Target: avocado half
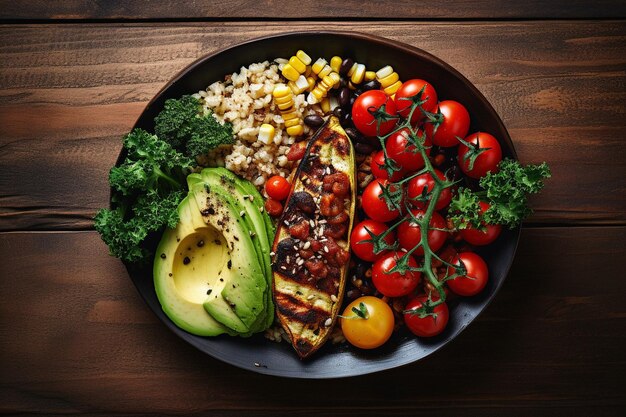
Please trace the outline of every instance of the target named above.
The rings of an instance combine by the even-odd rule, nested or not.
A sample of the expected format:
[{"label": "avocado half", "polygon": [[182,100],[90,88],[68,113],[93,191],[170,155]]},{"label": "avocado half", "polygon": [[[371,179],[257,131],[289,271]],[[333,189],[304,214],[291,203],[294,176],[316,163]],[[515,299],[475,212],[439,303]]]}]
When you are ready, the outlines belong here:
[{"label": "avocado half", "polygon": [[178,211],[180,219],[176,228],[166,230],[157,249],[153,271],[155,290],[164,312],[176,325],[193,334],[204,336],[224,334],[248,336],[267,328],[275,318],[270,290],[271,278],[269,251],[269,231],[258,205],[250,204],[254,199],[243,193],[247,189],[246,182],[233,175],[228,179],[217,169],[206,169],[198,174],[191,174],[188,178],[189,193],[179,206]]}]

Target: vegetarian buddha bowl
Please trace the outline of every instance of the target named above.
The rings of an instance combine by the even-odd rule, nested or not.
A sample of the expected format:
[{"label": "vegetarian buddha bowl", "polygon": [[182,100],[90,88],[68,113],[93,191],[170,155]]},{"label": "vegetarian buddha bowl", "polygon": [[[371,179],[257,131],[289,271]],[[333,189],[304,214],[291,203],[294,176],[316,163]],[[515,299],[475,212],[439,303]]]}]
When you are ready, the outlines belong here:
[{"label": "vegetarian buddha bowl", "polygon": [[141,295],[160,319],[180,337],[211,356],[243,368],[274,375],[305,378],[339,377],[369,373],[413,362],[430,354],[452,339],[484,309],[501,285],[512,262],[522,219],[530,213],[525,196],[539,191],[550,172],[546,165],[519,165],[507,131],[491,106],[475,87],[451,67],[419,49],[367,35],[337,32],[300,32],[257,39],[207,55],[184,70],[152,100],[124,141],[124,148],[108,179],[112,187],[111,208],[99,211],[94,223],[113,255],[122,259]]}]

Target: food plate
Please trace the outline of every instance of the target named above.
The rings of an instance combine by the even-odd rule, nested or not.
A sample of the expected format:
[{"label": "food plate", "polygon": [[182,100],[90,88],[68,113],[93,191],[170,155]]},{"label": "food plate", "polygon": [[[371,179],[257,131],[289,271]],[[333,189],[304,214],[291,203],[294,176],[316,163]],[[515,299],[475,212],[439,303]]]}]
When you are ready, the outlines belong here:
[{"label": "food plate", "polygon": [[[260,373],[293,378],[309,378],[313,379],[345,377],[377,372],[414,362],[431,354],[453,339],[476,318],[494,297],[504,280],[512,263],[520,233],[520,229],[504,230],[496,243],[476,250],[489,263],[490,279],[485,290],[478,295],[460,302],[456,300],[450,302],[450,321],[444,332],[438,336],[427,340],[416,338],[403,331],[397,332],[383,347],[370,351],[359,351],[345,344],[333,345],[329,342],[313,357],[304,361],[299,359],[289,344],[267,341],[261,333],[248,338],[223,336],[212,338],[194,336],[177,327],[162,311],[154,289],[151,268],[139,269],[128,267],[130,277],[147,304],[165,325],[186,342],[215,358],[238,367]],[[404,79],[423,78],[435,85],[440,98],[457,100],[465,105],[471,116],[470,131],[487,131],[499,138],[504,157],[516,158],[514,147],[504,125],[488,101],[471,83],[452,67],[435,57],[417,48],[379,37],[351,32],[313,31],[280,34],[251,40],[204,56],[186,68],[164,87],[148,105],[134,126],[154,132],[154,118],[164,106],[165,100],[193,93],[250,63],[291,56],[297,49],[304,49],[313,56],[349,56],[371,68],[378,68],[390,64]],[[123,159],[123,153],[118,160],[118,165]]]}]

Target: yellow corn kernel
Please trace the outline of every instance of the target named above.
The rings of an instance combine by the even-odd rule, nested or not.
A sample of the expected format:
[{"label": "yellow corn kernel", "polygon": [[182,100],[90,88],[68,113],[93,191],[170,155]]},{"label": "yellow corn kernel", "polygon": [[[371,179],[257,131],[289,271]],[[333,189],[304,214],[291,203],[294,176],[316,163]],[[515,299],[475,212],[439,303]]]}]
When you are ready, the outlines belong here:
[{"label": "yellow corn kernel", "polygon": [[290,64],[286,64],[283,68],[282,70],[282,74],[287,80],[291,81],[295,81],[300,75],[300,73]]},{"label": "yellow corn kernel", "polygon": [[310,65],[307,65],[305,71],[303,75],[308,78],[312,73],[312,70]]},{"label": "yellow corn kernel", "polygon": [[308,88],[309,84],[306,77],[303,75],[301,75],[295,83],[298,87],[300,90],[300,92],[302,92]]},{"label": "yellow corn kernel", "polygon": [[294,106],[294,104],[293,100],[289,100],[291,101],[281,104],[277,104],[278,108],[282,111],[285,111],[289,109]]},{"label": "yellow corn kernel", "polygon": [[318,58],[318,59],[312,66],[312,70],[316,75],[327,65],[327,61],[326,60],[322,58]]},{"label": "yellow corn kernel", "polygon": [[308,66],[309,65],[310,65],[312,61],[311,57],[302,50],[298,50],[295,56],[303,63]]},{"label": "yellow corn kernel", "polygon": [[337,97],[335,96],[330,96],[324,99],[329,101],[330,109],[330,111],[332,111],[336,108],[339,107],[339,102]]},{"label": "yellow corn kernel", "polygon": [[301,74],[305,72],[306,70],[306,64],[303,63],[298,57],[294,56],[293,56],[289,59],[289,63],[297,72]]},{"label": "yellow corn kernel", "polygon": [[307,91],[311,91],[315,86],[316,80],[314,77],[310,76],[311,77],[307,77],[308,86]]},{"label": "yellow corn kernel", "polygon": [[391,96],[395,94],[400,87],[401,87],[402,83],[401,81],[396,81],[395,83],[385,88],[384,87],[384,92],[389,96]]},{"label": "yellow corn kernel", "polygon": [[318,84],[309,94],[307,97],[307,102],[310,104],[315,104],[320,102],[326,95],[326,90],[323,90]]},{"label": "yellow corn kernel", "polygon": [[273,141],[275,134],[275,129],[272,125],[268,124],[262,124],[259,130],[258,141],[259,141],[267,145],[271,144]]},{"label": "yellow corn kernel", "polygon": [[353,73],[354,73],[356,69],[359,64],[355,62],[351,68],[349,70],[347,74],[348,77],[351,77]]},{"label": "yellow corn kernel", "polygon": [[285,120],[284,123],[285,127],[288,128],[292,126],[295,126],[300,124],[300,119],[298,118],[291,118],[293,119]]},{"label": "yellow corn kernel", "polygon": [[356,86],[350,81],[348,81],[348,88],[351,90],[356,90]]},{"label": "yellow corn kernel", "polygon": [[[290,81],[289,80],[288,85],[292,91],[295,95],[301,94],[304,90],[305,89],[301,89],[297,84],[297,82]],[[308,84],[307,85],[308,87]]]},{"label": "yellow corn kernel", "polygon": [[398,81],[399,77],[398,73],[394,72],[393,73],[386,77],[378,79],[383,89],[388,87],[392,85]]},{"label": "yellow corn kernel", "polygon": [[286,97],[291,95],[291,91],[287,85],[283,84],[279,84],[277,85],[276,85],[272,93],[274,98]]},{"label": "yellow corn kernel", "polygon": [[388,65],[387,65],[376,72],[376,78],[380,80],[381,79],[390,75],[394,72],[392,67]]},{"label": "yellow corn kernel", "polygon": [[331,59],[330,64],[330,66],[334,72],[339,72],[342,61],[343,61],[341,57],[337,56],[333,56]]},{"label": "yellow corn kernel", "polygon": [[332,71],[333,73],[332,68],[328,65],[327,65],[317,74],[318,78],[322,79],[323,78],[330,74]]},{"label": "yellow corn kernel", "polygon": [[366,71],[364,77],[365,81],[369,81],[377,79],[376,78],[376,72],[374,71]]},{"label": "yellow corn kernel", "polygon": [[279,104],[283,104],[293,102],[293,96],[290,91],[290,94],[287,96],[282,97],[274,98],[274,103],[278,105]]},{"label": "yellow corn kernel", "polygon": [[304,132],[303,126],[302,125],[298,125],[296,126],[288,127],[286,130],[288,135],[291,136],[299,136],[303,134]]},{"label": "yellow corn kernel", "polygon": [[333,78],[328,75],[324,77],[323,78],[318,85],[321,85],[326,90],[328,90],[333,87],[335,83],[335,79]]},{"label": "yellow corn kernel", "polygon": [[359,84],[363,81],[365,73],[365,65],[361,64],[357,64],[357,66],[355,70],[351,76],[351,82],[355,84]]},{"label": "yellow corn kernel", "polygon": [[288,111],[284,113],[281,114],[281,118],[282,117],[284,121],[290,120],[296,118],[297,120],[298,116],[298,113],[294,110],[292,111]]},{"label": "yellow corn kernel", "polygon": [[330,102],[329,98],[324,98],[321,102],[320,104],[321,108],[324,113],[328,113],[331,111],[330,108]]}]

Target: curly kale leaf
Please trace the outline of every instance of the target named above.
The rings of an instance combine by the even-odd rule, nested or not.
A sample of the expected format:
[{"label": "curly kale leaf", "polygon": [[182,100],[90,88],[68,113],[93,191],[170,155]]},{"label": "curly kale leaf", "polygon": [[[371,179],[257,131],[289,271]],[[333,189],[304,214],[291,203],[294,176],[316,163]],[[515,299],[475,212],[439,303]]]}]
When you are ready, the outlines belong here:
[{"label": "curly kale leaf", "polygon": [[94,219],[94,226],[96,230],[100,235],[102,239],[108,246],[110,254],[125,261],[133,263],[148,259],[150,255],[148,250],[141,245],[148,234],[148,230],[137,222],[134,218],[126,221],[123,208],[119,207],[115,209],[100,209],[97,213]]},{"label": "curly kale leaf", "polygon": [[158,137],[168,142],[172,146],[192,158],[205,154],[209,151],[221,145],[234,143],[231,123],[220,124],[211,114],[201,115],[201,105],[199,100],[191,96],[184,96],[179,99],[167,99],[164,108],[155,119],[155,132]]},{"label": "curly kale leaf", "polygon": [[201,109],[200,102],[192,96],[187,95],[177,99],[169,99],[165,101],[164,108],[155,119],[155,132],[158,137],[167,142],[173,147],[177,149],[183,149],[184,145],[191,134],[192,130],[192,126],[190,122],[198,117],[199,112]]},{"label": "curly kale leaf", "polygon": [[482,219],[480,215],[480,199],[477,194],[466,188],[460,188],[457,193],[451,201],[449,208],[449,217],[457,229],[465,229],[469,227],[480,229],[482,226]]},{"label": "curly kale leaf", "polygon": [[183,190],[174,191],[164,196],[154,190],[150,190],[145,194],[139,197],[131,208],[135,219],[140,219],[143,224],[151,231],[156,231],[165,226],[172,228],[176,227],[179,217],[177,209],[186,194]]},{"label": "curly kale leaf", "polygon": [[[450,203],[449,216],[458,230],[470,227],[480,229],[486,224],[499,224],[514,228],[533,212],[528,205],[528,195],[539,192],[544,186],[543,180],[551,176],[549,168],[545,162],[538,165],[522,165],[516,160],[506,159],[500,162],[498,172],[492,173],[490,172],[480,179],[479,184],[484,191],[474,192],[466,188],[460,188]],[[491,206],[481,215],[479,201],[484,201]]]},{"label": "curly kale leaf", "polygon": [[111,254],[127,262],[136,263],[148,261],[152,255],[145,245],[145,241],[149,234],[161,230],[164,226],[175,227],[179,219],[177,208],[185,195],[185,185],[186,173],[192,165],[192,161],[172,148],[169,144],[143,130],[137,129],[127,135],[124,140],[124,146],[127,151],[127,157],[121,165],[110,170],[109,181],[114,190],[112,198],[115,208],[99,210],[94,219],[94,226],[108,246]]},{"label": "curly kale leaf", "polygon": [[550,177],[551,173],[547,164],[531,165],[523,166],[515,160],[507,159],[500,162],[498,172],[494,173],[488,172],[480,181],[480,185],[485,191],[490,207],[484,214],[485,221],[489,224],[501,224],[513,228],[519,224],[532,213],[527,201],[528,195],[538,193],[544,186],[543,180]]},{"label": "curly kale leaf", "polygon": [[135,129],[124,138],[124,146],[128,152],[127,156],[122,164],[111,169],[109,175],[110,185],[125,196],[154,189],[179,189],[185,182],[185,170],[192,166],[192,161],[172,148],[169,144],[161,140],[156,136],[140,129]]}]

